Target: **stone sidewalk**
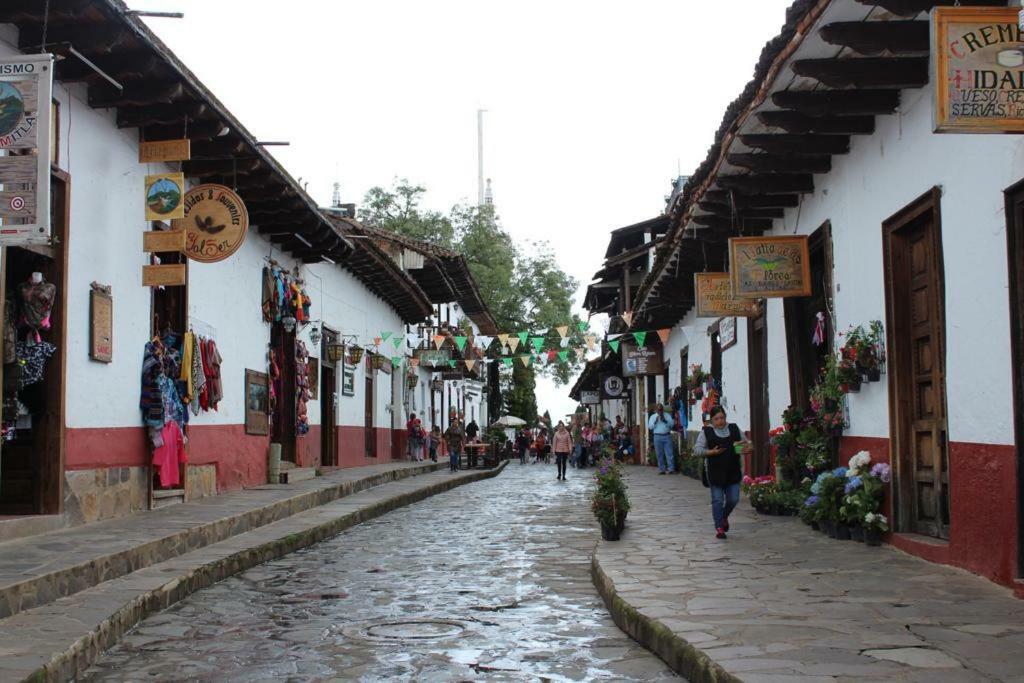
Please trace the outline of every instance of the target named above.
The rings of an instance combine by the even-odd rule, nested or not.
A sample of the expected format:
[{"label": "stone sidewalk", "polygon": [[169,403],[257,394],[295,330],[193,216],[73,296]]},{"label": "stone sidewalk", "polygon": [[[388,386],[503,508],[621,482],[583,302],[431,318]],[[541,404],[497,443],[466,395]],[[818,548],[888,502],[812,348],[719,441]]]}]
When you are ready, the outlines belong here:
[{"label": "stone sidewalk", "polygon": [[[409,465],[401,465],[350,481],[371,481],[378,477],[389,477],[388,482],[347,494],[325,504],[319,504],[227,538],[123,574],[106,578],[102,582],[0,621],[0,681],[68,681],[81,674],[95,658],[141,620],[200,589],[239,572],[329,538],[354,525],[463,484],[498,475],[502,469],[464,471],[455,474]],[[339,471],[329,478],[351,477],[351,471]],[[0,556],[10,559],[5,550],[10,544],[0,545]],[[420,476],[398,478],[403,473],[418,472]]]},{"label": "stone sidewalk", "polygon": [[1024,683],[1024,604],[1007,589],[960,570],[926,562],[888,547],[868,547],[852,541],[838,541],[811,530],[795,518],[758,516],[744,499],[732,517],[728,541],[714,539],[708,493],[699,482],[683,477],[658,477],[654,468],[628,468],[632,510],[620,542],[599,542],[592,563],[593,579],[618,625],[691,681],[746,681],[750,683],[877,681],[955,682],[998,681]]}]

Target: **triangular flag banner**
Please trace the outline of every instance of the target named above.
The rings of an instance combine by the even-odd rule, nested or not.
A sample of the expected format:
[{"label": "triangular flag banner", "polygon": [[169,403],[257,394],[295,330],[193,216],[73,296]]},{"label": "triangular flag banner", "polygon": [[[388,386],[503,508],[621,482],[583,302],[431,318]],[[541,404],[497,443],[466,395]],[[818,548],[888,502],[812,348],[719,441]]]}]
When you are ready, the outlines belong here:
[{"label": "triangular flag banner", "polygon": [[518,357],[522,363],[524,367],[528,367],[530,365],[531,357],[532,356],[526,355]]},{"label": "triangular flag banner", "polygon": [[560,361],[564,363],[568,361],[568,351],[558,351],[557,355]]},{"label": "triangular flag banner", "polygon": [[473,360],[465,360],[464,362],[467,369],[468,370],[472,371],[477,361]]},{"label": "triangular flag banner", "polygon": [[384,331],[380,332],[380,337],[382,341],[386,341],[392,336],[392,332],[387,331]]},{"label": "triangular flag banner", "polygon": [[503,347],[507,345],[509,338],[509,334],[505,333],[501,334],[498,334],[497,337],[500,343]]},{"label": "triangular flag banner", "polygon": [[402,344],[403,340],[400,336],[395,336],[392,340],[393,345],[396,350],[400,349],[400,348]]},{"label": "triangular flag banner", "polygon": [[463,336],[455,336],[454,340],[457,347],[460,352],[464,349],[467,341],[467,337]]},{"label": "triangular flag banner", "polygon": [[534,337],[530,340],[533,346],[536,353],[540,353],[541,350],[545,341],[543,337]]},{"label": "triangular flag banner", "polygon": [[589,329],[589,323],[585,321],[579,321],[578,324],[578,331],[583,332]]},{"label": "triangular flag banner", "polygon": [[421,339],[420,335],[414,333],[406,334],[406,340],[410,347],[416,348],[420,345]]},{"label": "triangular flag banner", "polygon": [[606,337],[609,341],[613,340],[618,339],[624,335],[621,334],[610,334]]},{"label": "triangular flag banner", "polygon": [[448,363],[449,367],[453,369],[455,368],[457,364],[457,360],[449,360]]},{"label": "triangular flag banner", "polygon": [[669,337],[671,333],[671,328],[662,328],[657,331],[659,337],[662,343],[663,344],[667,344]]},{"label": "triangular flag banner", "polygon": [[519,337],[510,337],[508,340],[508,344],[513,354],[517,349],[520,343]]},{"label": "triangular flag banner", "polygon": [[444,343],[445,339],[444,335],[435,335],[433,339],[436,349],[440,349],[441,345]]},{"label": "triangular flag banner", "polygon": [[562,325],[564,326],[559,326],[555,328],[561,338],[566,338],[568,331],[568,326]]},{"label": "triangular flag banner", "polygon": [[414,358],[410,358],[410,366],[414,368],[418,367],[420,363],[420,359],[418,358],[412,357]]},{"label": "triangular flag banner", "polygon": [[379,337],[375,337],[374,341],[374,345],[376,346],[380,346],[383,341],[383,338],[378,336]]},{"label": "triangular flag banner", "polygon": [[633,317],[633,313],[630,311],[626,311],[621,316],[628,326],[631,326]]},{"label": "triangular flag banner", "polygon": [[613,352],[618,353],[620,344],[620,340],[609,340],[608,343]]},{"label": "triangular flag banner", "polygon": [[646,331],[638,331],[633,333],[633,336],[637,343],[639,347],[643,348],[645,345],[645,341],[647,333]]},{"label": "triangular flag banner", "polygon": [[391,359],[393,366],[393,367],[397,368],[400,367],[402,360],[402,356],[393,356]]},{"label": "triangular flag banner", "polygon": [[513,358],[503,358],[501,359],[505,367],[511,367],[513,362]]},{"label": "triangular flag banner", "polygon": [[560,342],[560,347],[563,348],[567,348],[569,345],[570,340],[567,338],[562,338]]},{"label": "triangular flag banner", "polygon": [[520,343],[525,345],[527,341],[529,335],[529,331],[525,331],[521,332],[518,332],[517,335]]},{"label": "triangular flag banner", "polygon": [[534,334],[542,336],[546,335],[549,331],[548,329],[544,329],[540,330],[535,330]]},{"label": "triangular flag banner", "polygon": [[556,351],[552,350],[551,350],[547,352],[547,359],[549,363],[554,361],[556,357]]},{"label": "triangular flag banner", "polygon": [[476,337],[477,347],[482,350],[487,350],[492,343],[494,338],[491,336],[485,336],[481,335]]},{"label": "triangular flag banner", "polygon": [[575,349],[575,350],[577,357],[578,360],[582,360],[584,357],[586,352],[584,348],[580,347],[579,347]]}]

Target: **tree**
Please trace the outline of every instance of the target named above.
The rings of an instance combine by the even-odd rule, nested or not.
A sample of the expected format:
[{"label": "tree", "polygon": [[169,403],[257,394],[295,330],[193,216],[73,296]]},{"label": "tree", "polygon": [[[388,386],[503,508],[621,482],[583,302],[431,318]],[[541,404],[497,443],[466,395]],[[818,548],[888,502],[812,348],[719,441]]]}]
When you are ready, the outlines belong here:
[{"label": "tree", "polygon": [[537,371],[564,384],[579,371],[579,360],[569,346],[563,347],[554,328],[565,324],[571,328],[571,339],[578,345],[583,343],[578,317],[572,314],[572,299],[579,283],[559,267],[555,254],[548,243],[541,241],[518,245],[502,227],[492,206],[455,205],[448,214],[420,209],[426,188],[397,178],[390,189],[375,187],[368,191],[359,214],[361,220],[384,229],[458,251],[464,255],[484,300],[501,330],[509,332],[549,330],[541,353],[569,351],[565,362],[535,363],[526,368],[519,361],[513,364],[510,385],[504,389],[504,405],[507,412],[534,424],[537,419],[535,389]]}]

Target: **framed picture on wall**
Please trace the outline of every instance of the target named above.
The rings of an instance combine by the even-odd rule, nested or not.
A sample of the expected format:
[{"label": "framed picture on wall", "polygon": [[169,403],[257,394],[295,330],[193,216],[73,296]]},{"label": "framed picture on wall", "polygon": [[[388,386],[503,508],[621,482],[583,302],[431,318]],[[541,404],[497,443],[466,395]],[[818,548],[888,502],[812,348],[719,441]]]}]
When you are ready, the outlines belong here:
[{"label": "framed picture on wall", "polygon": [[252,435],[269,435],[269,398],[268,375],[262,372],[246,369],[245,374],[245,433]]},{"label": "framed picture on wall", "polygon": [[310,357],[307,361],[307,374],[310,397],[313,400],[318,400],[319,376],[319,359],[315,357]]},{"label": "framed picture on wall", "polygon": [[355,396],[355,367],[347,362],[347,360],[343,362],[342,371],[342,396]]}]

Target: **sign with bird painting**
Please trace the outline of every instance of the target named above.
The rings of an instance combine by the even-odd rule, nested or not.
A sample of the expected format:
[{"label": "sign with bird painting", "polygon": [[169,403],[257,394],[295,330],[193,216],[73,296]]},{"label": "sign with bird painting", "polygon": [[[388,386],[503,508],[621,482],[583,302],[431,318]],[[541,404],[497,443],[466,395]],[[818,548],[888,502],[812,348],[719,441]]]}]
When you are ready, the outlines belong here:
[{"label": "sign with bird painting", "polygon": [[729,249],[730,273],[733,296],[742,299],[773,298],[809,296],[813,292],[809,268],[808,236],[766,236],[762,237],[741,237],[729,239]]},{"label": "sign with bird painting", "polygon": [[228,187],[217,184],[201,184],[189,190],[183,197],[184,217],[172,222],[172,230],[183,229],[186,236],[185,253],[192,260],[208,263],[224,260],[233,254],[241,245],[245,238],[249,223],[247,210],[241,198]]},{"label": "sign with bird painting", "polygon": [[934,131],[938,133],[952,132],[967,133],[1024,133],[1024,34],[1018,22],[1019,7],[936,7],[932,12],[932,76],[934,104]]},{"label": "sign with bird painting", "polygon": [[145,176],[146,202],[146,221],[160,221],[184,218],[184,209],[182,198],[184,191],[184,176],[181,172],[177,173],[149,175]]},{"label": "sign with bird painting", "polygon": [[53,55],[39,54],[0,59],[0,153],[0,187],[0,244],[47,244],[50,240],[50,154],[53,135],[52,85]]}]

